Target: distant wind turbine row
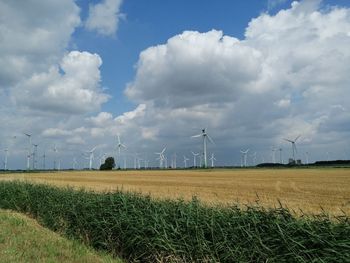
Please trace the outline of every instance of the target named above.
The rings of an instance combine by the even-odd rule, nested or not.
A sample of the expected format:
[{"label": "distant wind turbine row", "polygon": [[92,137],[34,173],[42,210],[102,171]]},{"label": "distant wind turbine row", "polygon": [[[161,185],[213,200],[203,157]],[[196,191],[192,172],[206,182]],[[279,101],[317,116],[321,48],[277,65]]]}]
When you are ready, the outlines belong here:
[{"label": "distant wind turbine row", "polygon": [[[215,145],[215,143],[204,127],[200,133],[189,137],[193,138],[201,138],[202,144],[202,152],[198,152],[190,151],[193,157],[193,167],[198,167],[197,162],[197,158],[199,158],[199,167],[208,168],[208,142]],[[32,169],[37,169],[38,157],[38,143],[32,143],[32,133],[24,133],[28,140],[28,144],[26,156],[26,167],[29,171],[31,168],[30,164],[32,160]],[[122,157],[124,157],[124,169],[127,169],[126,160],[127,154],[124,152],[128,147],[122,142],[119,134],[117,134],[116,143],[114,147],[116,147],[116,162],[117,168],[120,169],[122,165]],[[82,153],[82,157],[88,161],[88,169],[93,169],[93,163],[95,159],[95,151],[98,146],[96,146],[91,149]],[[168,160],[165,154],[167,148],[166,146],[159,152],[154,153],[158,156],[155,160],[159,161],[159,168],[168,168]],[[141,161],[146,169],[149,165],[149,161],[146,156],[144,158],[140,158],[138,153],[134,153],[134,168],[137,169],[141,168]],[[301,135],[299,135],[294,139],[283,138],[283,140],[291,143],[292,157],[289,161],[296,162],[296,157],[297,150],[296,143]],[[61,162],[56,144],[55,143],[52,150],[53,152],[53,170],[60,170]],[[276,163],[276,151],[279,151],[279,162],[283,164],[282,155],[282,148],[277,148],[272,145],[271,150],[272,163]],[[248,154],[251,149],[241,150],[240,149],[241,157],[241,167],[248,167]],[[177,155],[175,152],[171,157],[170,167],[176,169],[177,167]],[[8,168],[8,148],[4,149],[5,155],[3,163],[6,171]],[[107,154],[101,152],[97,159],[100,165],[106,160]],[[257,165],[257,151],[249,155],[253,165]],[[43,161],[42,164],[43,169],[46,169],[46,155],[45,151],[41,157]],[[214,167],[214,163],[216,159],[213,152],[209,159],[211,163],[210,167]],[[183,159],[184,168],[187,168],[189,159],[184,154]],[[76,157],[73,157],[72,164],[73,169],[76,169],[78,164]],[[309,164],[309,153],[306,151],[306,163]]]}]

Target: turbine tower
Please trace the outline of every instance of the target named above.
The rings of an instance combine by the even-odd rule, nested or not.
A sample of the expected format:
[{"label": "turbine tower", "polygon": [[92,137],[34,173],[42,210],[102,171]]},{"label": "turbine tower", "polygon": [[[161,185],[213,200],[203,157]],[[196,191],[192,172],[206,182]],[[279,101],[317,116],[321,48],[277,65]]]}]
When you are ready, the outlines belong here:
[{"label": "turbine tower", "polygon": [[239,151],[242,153],[244,161],[244,167],[248,166],[247,165],[247,155],[249,151],[249,149],[248,149],[244,151],[243,150]]},{"label": "turbine tower", "polygon": [[46,162],[45,164],[46,159],[45,161],[46,157],[45,150],[42,156],[43,160],[42,166],[44,171],[45,169]]},{"label": "turbine tower", "polygon": [[8,148],[5,148],[4,150],[5,154],[4,161],[4,170],[7,170],[8,154]]},{"label": "turbine tower", "polygon": [[280,159],[280,163],[283,164],[282,155],[282,150],[284,149],[280,148],[279,147]]},{"label": "turbine tower", "polygon": [[36,164],[37,162],[36,160],[37,150],[38,144],[33,144],[34,148],[34,150],[32,154],[33,158],[32,163],[33,170],[37,169],[36,168]]},{"label": "turbine tower", "polygon": [[216,160],[215,156],[214,158],[214,153],[212,153],[211,156],[210,161],[211,159],[211,167],[214,168],[214,160]]},{"label": "turbine tower", "polygon": [[204,167],[207,168],[207,140],[208,140],[212,143],[214,144],[214,142],[208,134],[207,135],[206,129],[202,129],[202,130],[201,134],[195,135],[190,137],[194,138],[201,137],[203,138],[203,153],[204,163]]},{"label": "turbine tower", "polygon": [[31,148],[32,144],[31,141],[31,137],[32,135],[28,133],[23,133],[28,137],[29,143],[29,144],[27,156],[27,170],[31,169],[30,168],[30,164]]},{"label": "turbine tower", "polygon": [[73,161],[73,170],[76,170],[76,165],[78,164],[76,159],[74,156]]},{"label": "turbine tower", "polygon": [[91,149],[92,150],[85,152],[89,154],[89,168],[91,171],[92,167],[92,163],[94,158],[94,152],[97,147],[96,145],[95,147]]},{"label": "turbine tower", "polygon": [[58,150],[55,144],[53,149],[54,153],[54,165],[53,169],[56,170],[57,169],[56,164],[57,166],[57,159],[56,161],[57,157]]},{"label": "turbine tower", "polygon": [[296,162],[295,157],[295,152],[297,152],[297,149],[295,144],[297,140],[298,140],[301,135],[298,135],[294,140],[288,139],[283,139],[286,141],[290,142],[292,146],[293,161]]},{"label": "turbine tower", "polygon": [[194,167],[196,167],[196,157],[200,154],[198,153],[191,152],[193,156],[194,160],[193,158]]},{"label": "turbine tower", "polygon": [[252,154],[251,155],[253,161],[251,162],[253,162],[253,166],[256,166],[257,156],[257,152],[255,152]]},{"label": "turbine tower", "polygon": [[184,166],[185,164],[184,168],[187,168],[187,161],[189,160],[186,156],[182,156],[184,157]]},{"label": "turbine tower", "polygon": [[276,163],[276,158],[275,154],[277,149],[273,146],[271,147],[272,153],[272,163]]}]

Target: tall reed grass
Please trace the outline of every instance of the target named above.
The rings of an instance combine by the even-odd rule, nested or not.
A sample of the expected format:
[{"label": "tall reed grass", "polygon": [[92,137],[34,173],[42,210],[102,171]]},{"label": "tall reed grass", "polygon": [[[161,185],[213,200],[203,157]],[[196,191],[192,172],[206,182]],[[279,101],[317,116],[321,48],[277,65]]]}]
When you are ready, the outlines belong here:
[{"label": "tall reed grass", "polygon": [[195,198],[189,202],[181,200],[154,200],[149,197],[134,193],[116,192],[96,193],[83,190],[78,191],[68,188],[64,189],[50,186],[19,182],[0,182],[0,207],[29,214],[35,218],[43,225],[99,249],[104,250],[133,262],[326,262],[350,262],[350,225],[349,218],[345,216],[330,219],[327,215],[295,217],[286,208],[268,209],[253,206],[242,209],[235,205],[228,207],[208,207],[203,205]]}]

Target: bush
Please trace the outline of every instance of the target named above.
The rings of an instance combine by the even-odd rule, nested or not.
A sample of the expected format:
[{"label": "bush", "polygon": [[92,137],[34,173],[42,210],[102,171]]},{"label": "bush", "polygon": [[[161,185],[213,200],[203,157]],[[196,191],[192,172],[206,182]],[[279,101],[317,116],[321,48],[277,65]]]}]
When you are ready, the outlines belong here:
[{"label": "bush", "polygon": [[105,163],[100,166],[100,170],[112,170],[115,166],[115,162],[113,157],[108,157],[107,159],[106,157]]}]

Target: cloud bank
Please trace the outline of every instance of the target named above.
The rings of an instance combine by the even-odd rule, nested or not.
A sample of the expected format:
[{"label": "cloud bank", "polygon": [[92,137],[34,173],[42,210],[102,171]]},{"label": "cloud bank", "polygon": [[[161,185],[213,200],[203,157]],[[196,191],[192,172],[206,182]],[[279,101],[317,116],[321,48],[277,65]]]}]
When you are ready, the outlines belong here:
[{"label": "cloud bank", "polygon": [[[343,150],[342,143],[348,142],[350,127],[348,101],[350,97],[350,81],[347,75],[350,70],[350,9],[336,7],[326,10],[320,9],[320,1],[312,1],[293,2],[290,9],[282,10],[275,15],[264,13],[250,22],[245,32],[245,39],[241,40],[225,35],[222,31],[214,30],[207,32],[186,31],[169,39],[165,44],[150,47],[142,52],[137,63],[135,79],[126,86],[125,95],[135,102],[147,105],[143,125],[150,125],[160,134],[167,134],[175,136],[190,134],[196,128],[209,127],[213,136],[226,147],[237,150],[241,148],[266,149],[273,145],[283,145],[282,138],[302,135],[300,142],[305,151],[314,147],[331,147],[334,152]],[[321,158],[319,150],[317,156]]]}]

